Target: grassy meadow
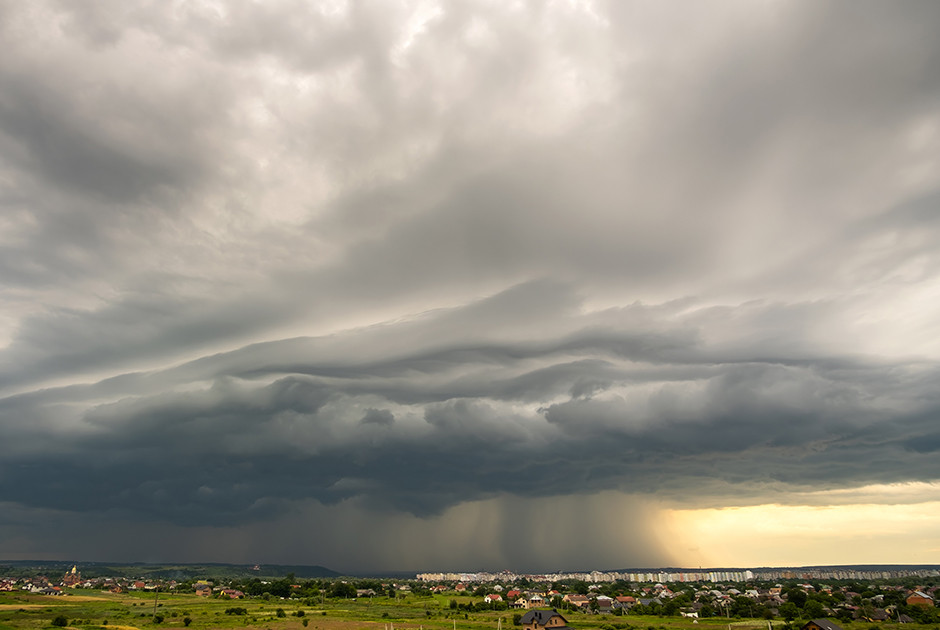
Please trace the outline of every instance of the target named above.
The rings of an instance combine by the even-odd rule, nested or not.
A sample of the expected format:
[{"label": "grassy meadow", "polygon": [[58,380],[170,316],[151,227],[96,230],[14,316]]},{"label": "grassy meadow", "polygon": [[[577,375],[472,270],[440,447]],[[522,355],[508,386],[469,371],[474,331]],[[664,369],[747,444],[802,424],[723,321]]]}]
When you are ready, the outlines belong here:
[{"label": "grassy meadow", "polygon": [[[152,630],[187,627],[191,630],[220,630],[250,627],[268,630],[454,630],[494,630],[500,627],[511,630],[514,611],[488,611],[466,613],[449,609],[449,601],[468,602],[479,598],[440,595],[421,597],[412,595],[397,599],[381,597],[342,600],[327,598],[313,605],[298,600],[262,599],[230,600],[200,597],[190,594],[150,593],[113,593],[74,589],[64,596],[46,596],[15,592],[0,594],[0,630],[46,630],[55,627],[52,622],[60,615],[67,620],[65,627],[74,630]],[[595,615],[575,612],[564,612],[570,626],[576,629],[619,630],[670,630],[729,629],[729,620],[721,618],[694,620],[677,617]],[[900,630],[900,624],[860,622],[839,623],[846,630]],[[730,630],[766,629],[768,622],[759,620],[730,620]],[[782,630],[784,622],[776,621],[773,630]]]}]

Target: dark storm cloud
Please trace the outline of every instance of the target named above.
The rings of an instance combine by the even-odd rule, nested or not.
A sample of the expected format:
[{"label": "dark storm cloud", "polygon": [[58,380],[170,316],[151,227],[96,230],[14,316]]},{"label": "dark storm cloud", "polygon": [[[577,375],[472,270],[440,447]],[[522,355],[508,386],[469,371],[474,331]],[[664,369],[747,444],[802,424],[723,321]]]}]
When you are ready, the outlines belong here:
[{"label": "dark storm cloud", "polygon": [[[312,499],[328,504],[363,496],[372,505],[429,516],[464,502],[507,494],[534,497],[619,490],[689,501],[721,500],[711,494],[719,481],[738,496],[765,494],[765,485],[822,489],[919,478],[931,470],[932,419],[940,412],[940,403],[931,390],[939,370],[935,364],[876,363],[853,357],[778,356],[751,338],[751,357],[679,339],[715,324],[695,311],[681,318],[670,336],[597,328],[588,316],[571,318],[584,328],[551,340],[473,342],[447,348],[432,336],[425,347],[400,344],[399,356],[374,357],[370,349],[489,309],[502,298],[483,303],[427,316],[421,320],[348,333],[335,340],[302,339],[259,345],[149,375],[132,376],[78,389],[54,390],[4,399],[8,421],[2,429],[10,446],[0,488],[7,499],[29,506],[87,511],[118,509],[187,525],[251,522],[284,511],[294,502]],[[27,446],[44,433],[47,438],[41,453]],[[773,320],[775,307],[766,306],[762,315]],[[94,404],[103,394],[117,402]],[[498,328],[476,333],[499,337]]]},{"label": "dark storm cloud", "polygon": [[[939,12],[936,3],[721,3],[705,7],[621,2],[515,6],[472,2],[365,5],[286,2],[229,5],[104,2],[81,12],[65,1],[0,7],[0,263],[0,499],[18,514],[47,515],[86,533],[107,520],[164,525],[241,545],[267,525],[293,540],[314,520],[337,542],[363,532],[352,525],[367,512],[413,546],[466,518],[477,551],[492,548],[491,562],[532,560],[539,542],[577,534],[578,524],[561,517],[524,546],[512,542],[512,525],[526,510],[547,515],[551,501],[595,511],[599,542],[618,546],[615,522],[638,534],[632,557],[662,558],[639,498],[604,508],[611,496],[635,495],[694,507],[792,500],[808,491],[937,478],[938,266],[940,164]],[[27,536],[10,520],[10,536]]]}]

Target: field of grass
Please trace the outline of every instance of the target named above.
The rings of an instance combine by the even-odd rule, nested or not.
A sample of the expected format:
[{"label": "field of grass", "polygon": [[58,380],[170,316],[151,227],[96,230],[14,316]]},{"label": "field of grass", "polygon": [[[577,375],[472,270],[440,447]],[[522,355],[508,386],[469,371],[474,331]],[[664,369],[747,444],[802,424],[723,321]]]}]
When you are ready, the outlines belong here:
[{"label": "field of grass", "polygon": [[[186,628],[185,620],[190,619],[189,630],[224,630],[250,627],[265,630],[494,630],[500,626],[507,630],[512,630],[513,611],[464,612],[451,610],[448,605],[451,599],[457,599],[458,603],[474,601],[471,597],[434,596],[393,599],[382,597],[341,600],[326,599],[311,606],[297,600],[260,599],[228,600],[198,597],[192,594],[142,593],[113,594],[105,592],[77,590],[63,596],[44,596],[21,593],[0,593],[0,630],[46,630],[52,628],[52,620],[62,614],[68,621],[67,630],[150,630]],[[731,620],[720,618],[693,620],[677,617],[591,615],[564,612],[571,627],[580,630],[766,630],[768,622],[757,620]],[[867,622],[838,623],[846,630],[901,630],[901,625],[888,622],[875,624]],[[782,630],[784,622],[776,621],[772,630]],[[233,608],[244,609],[244,614],[230,614]],[[163,621],[155,623],[154,611]]]}]

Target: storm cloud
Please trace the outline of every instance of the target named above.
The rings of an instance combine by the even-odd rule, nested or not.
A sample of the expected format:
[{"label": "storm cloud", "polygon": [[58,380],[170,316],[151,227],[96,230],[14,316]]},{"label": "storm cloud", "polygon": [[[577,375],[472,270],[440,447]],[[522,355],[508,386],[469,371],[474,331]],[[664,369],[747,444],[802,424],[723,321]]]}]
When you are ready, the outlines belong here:
[{"label": "storm cloud", "polygon": [[[940,479],[940,300],[940,77],[939,8],[933,3],[722,2],[703,6],[623,2],[497,3],[100,3],[91,11],[51,1],[0,7],[0,235],[0,555],[136,557],[130,530],[162,532],[148,559],[333,563],[336,570],[502,568],[538,570],[684,563],[654,525],[658,509],[806,503],[808,494]],[[66,524],[71,534],[44,548],[49,523]]]}]

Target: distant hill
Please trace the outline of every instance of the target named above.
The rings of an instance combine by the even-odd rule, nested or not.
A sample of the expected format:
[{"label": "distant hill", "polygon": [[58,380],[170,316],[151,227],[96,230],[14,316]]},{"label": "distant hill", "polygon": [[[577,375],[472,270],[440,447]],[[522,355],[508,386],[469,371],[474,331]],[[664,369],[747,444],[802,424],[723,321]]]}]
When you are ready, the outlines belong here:
[{"label": "distant hill", "polygon": [[0,576],[11,572],[56,575],[63,573],[76,565],[84,578],[106,577],[116,577],[187,580],[202,578],[282,578],[292,573],[295,577],[303,579],[340,577],[342,574],[322,566],[296,565],[258,565],[257,569],[253,566],[238,564],[214,563],[169,563],[165,564],[92,562],[84,561],[50,561],[24,560],[20,561],[0,561]]}]

